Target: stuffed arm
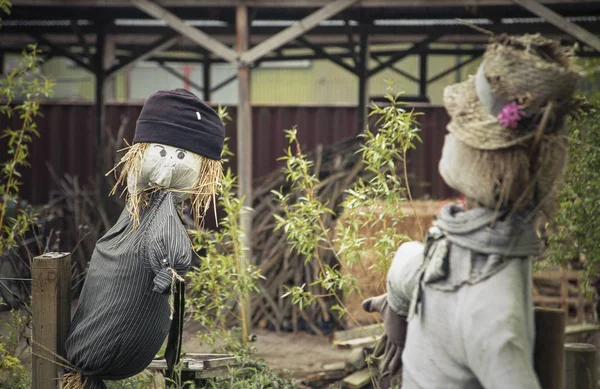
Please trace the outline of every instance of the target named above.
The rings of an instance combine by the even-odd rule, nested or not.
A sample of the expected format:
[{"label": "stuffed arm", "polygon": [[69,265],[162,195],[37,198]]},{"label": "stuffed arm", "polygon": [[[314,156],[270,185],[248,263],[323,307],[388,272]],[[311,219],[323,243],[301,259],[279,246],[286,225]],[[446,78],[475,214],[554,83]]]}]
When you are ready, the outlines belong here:
[{"label": "stuffed arm", "polygon": [[396,375],[402,367],[402,354],[406,338],[408,312],[413,291],[418,282],[418,275],[423,259],[423,245],[418,242],[409,242],[402,245],[397,252],[387,276],[387,285],[388,293],[368,299],[363,302],[363,309],[368,312],[376,312],[380,313],[384,324],[385,334],[380,343],[383,350],[376,351],[376,356],[382,355],[380,370],[382,374]]},{"label": "stuffed arm", "polygon": [[191,263],[192,255],[192,251],[189,239],[176,213],[165,218],[159,227],[159,238],[151,244],[156,245],[155,250],[151,250],[150,261],[150,267],[155,275],[153,292],[164,293],[170,290],[172,283],[177,279],[182,279]]}]

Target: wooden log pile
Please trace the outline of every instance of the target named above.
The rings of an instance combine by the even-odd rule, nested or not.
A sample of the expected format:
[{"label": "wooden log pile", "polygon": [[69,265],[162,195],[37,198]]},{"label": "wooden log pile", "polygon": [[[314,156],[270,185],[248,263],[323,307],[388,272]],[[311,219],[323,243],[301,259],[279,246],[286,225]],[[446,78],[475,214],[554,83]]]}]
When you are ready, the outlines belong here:
[{"label": "wooden log pile", "polygon": [[[259,268],[264,279],[259,286],[260,292],[253,299],[253,308],[252,321],[254,326],[267,327],[277,330],[310,330],[322,336],[341,323],[337,316],[329,311],[335,303],[335,298],[317,298],[316,304],[301,309],[292,303],[291,298],[279,298],[287,292],[286,287],[306,284],[306,288],[316,295],[324,294],[320,287],[312,284],[318,276],[319,270],[317,264],[311,262],[305,263],[306,259],[291,249],[282,230],[274,230],[276,225],[273,214],[284,216],[283,209],[271,193],[272,190],[280,190],[284,193],[290,192],[290,187],[283,172],[277,170],[257,183],[254,195],[253,240],[252,248],[254,264]],[[318,172],[320,183],[317,189],[319,199],[326,202],[330,208],[336,209],[343,200],[345,190],[350,188],[360,177],[367,178],[363,166],[360,155],[356,153],[360,142],[356,139],[350,139],[326,148],[319,147],[308,156],[314,163],[314,172]],[[338,264],[330,251],[323,251],[321,257],[324,263],[332,266]],[[335,219],[331,214],[325,221],[325,225],[333,230]],[[291,193],[291,202],[298,198],[298,193]]]}]

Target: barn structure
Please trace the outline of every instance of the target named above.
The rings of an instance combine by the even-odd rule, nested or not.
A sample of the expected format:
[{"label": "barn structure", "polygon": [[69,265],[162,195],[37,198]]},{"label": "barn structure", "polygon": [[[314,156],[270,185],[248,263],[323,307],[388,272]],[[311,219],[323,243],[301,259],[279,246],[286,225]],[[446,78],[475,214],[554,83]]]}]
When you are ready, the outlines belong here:
[{"label": "barn structure", "polygon": [[[269,61],[308,59],[326,59],[354,74],[358,85],[358,129],[366,124],[369,78],[387,68],[417,84],[419,93],[412,100],[426,101],[427,85],[478,59],[488,38],[486,31],[497,33],[539,33],[559,39],[566,44],[580,43],[578,56],[596,56],[600,55],[600,0],[575,1],[571,0],[12,0],[11,16],[3,18],[0,34],[0,66],[6,53],[20,52],[27,43],[37,43],[44,51],[46,57],[64,56],[95,75],[95,154],[104,147],[105,96],[116,73],[140,61],[155,61],[177,77],[191,81],[167,64],[177,52],[177,62],[198,62],[204,64],[203,84],[193,86],[202,92],[204,100],[211,101],[211,94],[234,80],[238,80],[237,133],[237,170],[241,193],[249,204],[252,197],[252,151],[253,135],[249,81],[254,67]],[[437,74],[428,74],[427,63],[431,55],[467,56],[466,60]],[[237,66],[237,75],[216,85],[211,84],[211,65],[225,62]],[[420,74],[416,78],[396,65],[407,56],[418,56]],[[245,230],[250,232],[251,216],[247,214],[242,222]],[[434,43],[447,43],[447,48],[431,47]],[[469,44],[469,48],[456,48],[456,44]]]}]

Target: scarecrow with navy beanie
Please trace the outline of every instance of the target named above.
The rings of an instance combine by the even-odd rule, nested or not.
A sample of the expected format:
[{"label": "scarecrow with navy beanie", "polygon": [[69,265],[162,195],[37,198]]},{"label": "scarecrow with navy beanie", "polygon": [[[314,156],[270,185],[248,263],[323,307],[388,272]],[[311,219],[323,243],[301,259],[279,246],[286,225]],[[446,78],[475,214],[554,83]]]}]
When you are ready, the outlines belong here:
[{"label": "scarecrow with navy beanie", "polygon": [[216,112],[186,89],[157,91],[146,100],[138,119],[133,143],[116,167],[122,168],[113,192],[123,183],[127,188],[127,204],[115,225],[97,242],[65,346],[67,367],[62,386],[67,389],[105,389],[104,380],[121,380],[138,374],[149,365],[169,334],[166,357],[172,366],[179,358],[183,308],[183,278],[192,260],[192,247],[181,218],[183,203],[189,201],[194,220],[199,223],[214,198],[222,175],[221,157],[225,130]]},{"label": "scarecrow with navy beanie", "polygon": [[445,182],[466,197],[465,206],[449,205],[442,209],[423,243],[410,241],[399,248],[387,276],[387,294],[365,300],[362,307],[369,312],[379,312],[382,316],[386,333],[378,350],[380,373],[392,376],[401,376],[403,389],[540,389],[533,362],[534,324],[532,289],[532,259],[541,254],[542,244],[536,232],[536,217],[550,219],[553,213],[556,182],[563,171],[567,155],[566,119],[584,107],[573,95],[580,77],[573,61],[572,51],[560,46],[558,42],[537,35],[509,36],[492,37],[476,75],[461,83],[448,86],[444,91],[444,104],[451,118],[438,169]]}]

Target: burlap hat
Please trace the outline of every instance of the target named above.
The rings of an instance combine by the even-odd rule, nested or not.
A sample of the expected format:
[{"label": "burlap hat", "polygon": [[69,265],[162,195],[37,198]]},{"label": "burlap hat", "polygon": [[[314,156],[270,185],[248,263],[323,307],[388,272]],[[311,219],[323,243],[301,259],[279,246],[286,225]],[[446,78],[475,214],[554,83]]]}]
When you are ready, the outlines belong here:
[{"label": "burlap hat", "polygon": [[563,47],[556,41],[536,35],[494,37],[487,48],[477,74],[466,81],[446,87],[444,91],[444,104],[451,118],[447,130],[468,146],[483,150],[493,150],[511,147],[532,138],[546,108],[551,101],[550,119],[545,127],[546,134],[556,132],[563,127],[565,116],[577,109],[577,103],[573,97],[576,86],[580,78],[578,70],[573,61],[573,51]]}]

